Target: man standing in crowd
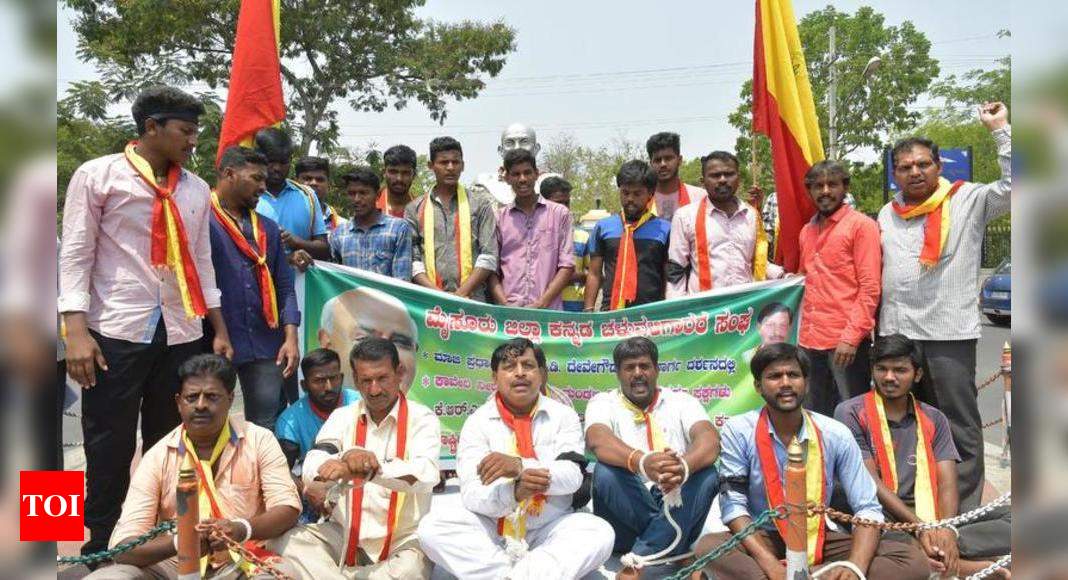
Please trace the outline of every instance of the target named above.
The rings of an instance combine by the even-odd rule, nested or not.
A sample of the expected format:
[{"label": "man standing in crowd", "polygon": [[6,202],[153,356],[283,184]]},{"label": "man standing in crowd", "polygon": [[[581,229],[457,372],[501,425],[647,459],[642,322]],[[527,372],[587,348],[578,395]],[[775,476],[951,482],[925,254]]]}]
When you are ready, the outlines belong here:
[{"label": "man standing in crowd", "polygon": [[378,176],[368,167],[358,167],[342,177],[353,212],[352,219],[332,232],[328,238],[332,259],[344,265],[396,278],[406,282],[412,279],[412,237],[410,225],[403,219],[388,215],[376,207],[376,199],[380,182]]},{"label": "man standing in crowd", "polygon": [[[854,515],[879,522],[885,521],[872,477],[864,468],[861,453],[848,428],[833,419],[804,410],[801,404],[806,392],[809,369],[808,358],[791,343],[779,343],[759,349],[751,362],[755,387],[765,402],[764,408],[729,418],[722,431],[720,516],[730,532],[710,534],[698,541],[694,555],[705,555],[730,539],[766,510],[785,506],[785,473],[788,445],[795,440],[803,447],[808,477],[807,500],[820,505],[827,505],[836,487],[843,490]],[[930,572],[926,558],[916,545],[880,539],[880,529],[855,525],[851,534],[841,531],[821,514],[810,514],[806,531],[808,566],[847,559],[867,577],[906,580],[925,580]],[[709,563],[705,570],[719,578],[784,578],[786,521],[777,519],[743,541],[740,547]],[[825,577],[844,580],[855,576],[842,568],[830,571]]]},{"label": "man standing in crowd", "polygon": [[272,220],[257,213],[255,209],[265,186],[267,160],[261,153],[242,147],[230,147],[220,157],[216,190],[212,196],[211,253],[219,289],[222,293],[222,311],[234,348],[233,361],[240,379],[246,420],[271,431],[286,401],[297,388],[296,370],[300,359],[297,336],[300,317],[295,295],[293,270],[287,262],[278,227]]},{"label": "man standing in crowd", "polygon": [[361,397],[356,403],[335,410],[326,421],[304,461],[302,476],[306,487],[314,482],[355,483],[334,506],[327,505],[328,520],[296,528],[273,544],[279,553],[293,560],[303,578],[385,578],[402,579],[429,578],[432,567],[420,547],[415,530],[430,508],[431,492],[439,477],[440,427],[437,416],[425,406],[408,400],[401,390],[401,365],[396,347],[387,339],[368,337],[356,345],[349,358]]},{"label": "man standing in crowd", "polygon": [[571,214],[566,207],[542,198],[534,188],[538,172],[534,155],[524,149],[515,149],[505,153],[504,164],[507,179],[514,191],[514,201],[498,209],[496,231],[499,255],[499,270],[490,277],[490,288],[493,299],[498,304],[533,308],[558,310],[562,309],[561,291],[570,282],[574,267]]},{"label": "man standing in crowd", "polygon": [[[719,485],[714,464],[719,454],[719,437],[703,406],[689,394],[658,387],[658,349],[652,341],[644,337],[633,337],[620,342],[612,352],[620,388],[595,395],[588,405],[585,413],[587,446],[597,459],[593,482],[594,513],[609,522],[615,531],[615,552],[626,552],[642,558],[656,553],[664,557],[686,553],[698,538]],[[676,533],[663,510],[664,496],[676,488],[681,490],[682,506],[671,510],[672,517],[680,528],[681,538],[670,552],[661,554],[675,539]],[[638,578],[638,570],[625,568],[616,578]]]},{"label": "man standing in crowd", "polygon": [[286,408],[278,419],[274,431],[291,470],[295,473],[297,487],[309,499],[301,515],[301,523],[311,523],[317,520],[319,513],[322,509],[328,484],[324,482],[314,482],[305,489],[300,475],[305,456],[312,448],[319,432],[326,420],[335,409],[356,402],[359,398],[358,392],[342,387],[342,379],[340,358],[336,352],[321,347],[308,353],[301,362],[301,387],[306,394],[295,403]]},{"label": "man standing in crowd", "polygon": [[718,288],[782,277],[785,270],[769,261],[767,238],[758,209],[741,200],[736,195],[740,181],[738,160],[731,152],[715,151],[702,158],[703,181],[707,195],[676,211],[672,221],[669,253],[667,298],[685,296]]},{"label": "man standing in crowd", "polygon": [[327,200],[330,187],[330,167],[329,162],[326,158],[308,156],[299,158],[295,165],[294,170],[298,182],[306,186],[314,191],[318,199],[325,224],[328,232],[332,231],[345,221],[338,210],[330,205]]},{"label": "man standing in crowd", "polygon": [[435,176],[435,183],[431,190],[410,203],[406,209],[406,218],[416,232],[413,256],[413,281],[422,286],[451,293],[457,296],[482,302],[486,302],[486,282],[498,266],[498,253],[496,239],[496,225],[492,202],[482,195],[469,195],[459,180],[464,167],[462,147],[459,142],[450,137],[438,137],[431,141],[428,165]]},{"label": "man standing in crowd", "polygon": [[[564,311],[575,312],[582,312],[584,304],[584,291],[589,262],[587,247],[590,234],[587,230],[576,223],[573,228],[573,246],[574,268],[569,284],[565,286],[561,293],[562,306]],[[540,189],[541,196],[548,200],[570,208],[570,196],[572,189],[571,184],[562,177],[550,176],[542,181]]]},{"label": "man standing in crowd", "polygon": [[[511,203],[514,199],[514,193],[505,176],[505,169],[502,164],[496,173],[481,173],[476,176],[472,187],[471,192],[483,195],[492,201],[495,207]],[[537,141],[536,133],[533,128],[522,123],[517,122],[509,125],[501,132],[498,152],[502,160],[508,152],[517,149],[522,149],[526,150],[536,157],[540,151],[540,145]]]},{"label": "man standing in crowd", "polygon": [[379,193],[376,203],[376,208],[393,217],[404,218],[405,207],[413,200],[410,190],[417,173],[417,156],[415,151],[406,145],[396,145],[384,151],[383,158],[385,186]]},{"label": "man standing in crowd", "polygon": [[[182,507],[176,499],[179,471],[189,464],[194,465],[199,489],[198,498],[202,558],[200,575],[211,578],[212,553],[223,551],[226,565],[239,561],[238,570],[242,577],[254,576],[257,570],[235,552],[227,552],[226,544],[209,536],[211,529],[218,529],[261,557],[268,556],[273,566],[288,575],[294,574],[291,564],[265,552],[262,543],[278,536],[295,525],[300,509],[300,501],[277,441],[269,430],[229,417],[238,373],[226,358],[212,354],[199,354],[185,361],[179,368],[180,391],[172,399],[181,417],[181,424],[146,451],[138,464],[117,525],[108,544],[110,548],[135,540],[162,521],[173,520]],[[178,577],[177,541],[175,535],[163,534],[115,557],[115,564],[98,570],[87,577],[93,580],[116,580]]]},{"label": "man standing in crowd", "polygon": [[543,351],[527,339],[517,337],[502,344],[492,353],[491,366],[497,392],[464,422],[457,453],[457,466],[463,510],[440,510],[425,518],[419,529],[420,541],[429,558],[456,577],[468,580],[494,580],[507,577],[515,580],[578,579],[598,568],[610,555],[614,536],[610,525],[595,515],[573,511],[573,496],[583,484],[584,444],[579,418],[572,409],[540,394],[541,369],[546,365]]},{"label": "man standing in crowd", "polygon": [[[302,271],[310,264],[309,256],[316,259],[329,259],[329,248],[327,242],[327,231],[318,197],[313,190],[288,178],[293,150],[290,134],[279,128],[271,127],[259,131],[255,137],[256,150],[265,155],[268,161],[267,192],[259,200],[256,211],[274,221],[282,228],[282,239],[296,267]],[[303,249],[307,255],[294,252]]]},{"label": "man standing in crowd", "polygon": [[[872,354],[875,389],[841,403],[835,411],[835,417],[849,428],[861,450],[865,465],[877,482],[879,502],[892,520],[910,523],[929,522],[958,516],[957,462],[959,458],[951,436],[949,422],[941,411],[917,400],[913,388],[926,380],[924,356],[917,343],[901,335],[889,335],[876,340]],[[1010,553],[1011,523],[1009,506],[1003,506],[992,513],[954,529],[940,528],[925,530],[919,534],[918,539],[934,570],[945,576],[969,577],[992,564],[995,559]],[[904,541],[914,541],[911,537],[903,536]]]},{"label": "man standing in crowd", "polygon": [[800,273],[806,276],[798,341],[812,364],[809,395],[804,407],[829,416],[839,402],[869,390],[871,377],[868,357],[881,289],[881,250],[879,229],[875,221],[843,203],[851,181],[846,167],[837,161],[824,160],[813,165],[805,176],[805,185],[818,213],[802,228],[799,239],[801,256]]},{"label": "man standing in crowd", "polygon": [[997,144],[1002,179],[990,184],[952,183],[941,177],[942,165],[937,144],[917,136],[897,142],[892,151],[894,178],[901,192],[878,213],[883,252],[882,301],[879,325],[879,335],[901,334],[920,342],[928,361],[935,390],[936,406],[947,415],[961,460],[959,465],[961,508],[964,512],[979,506],[984,481],[984,443],[975,382],[976,348],[981,331],[978,290],[982,244],[987,223],[1009,212],[1011,188],[1011,135],[1007,107],[1001,103],[987,103],[980,107],[979,116]]},{"label": "man standing in crowd", "polygon": [[86,462],[85,523],[91,534],[81,553],[105,549],[129,483],[129,467],[135,452],[139,414],[143,448],[149,449],[180,421],[173,400],[178,389],[177,368],[184,360],[201,351],[202,321],[206,316],[215,330],[213,351],[231,357],[233,352],[220,307],[220,296],[211,259],[209,185],[182,167],[195,148],[203,106],[196,98],[172,87],[153,87],[141,92],[131,108],[139,137],[122,152],[86,162],[72,175],[65,200],[60,255],[58,308],[66,327],[67,367],[71,378],[82,385],[82,425]]},{"label": "man standing in crowd", "polygon": [[654,216],[650,209],[656,185],[656,175],[645,161],[633,160],[622,164],[616,176],[616,184],[619,189],[622,210],[620,214],[607,217],[597,222],[590,236],[589,252],[591,256],[584,299],[584,311],[593,311],[603,282],[608,279],[609,284],[604,286],[601,309],[607,311],[664,300],[665,287],[665,267],[668,256],[668,246],[671,224],[666,220]]},{"label": "man standing in crowd", "polygon": [[679,135],[671,132],[662,132],[652,135],[645,143],[651,166],[657,175],[657,183],[654,198],[654,214],[670,222],[677,209],[687,205],[691,202],[702,199],[706,194],[704,189],[683,183],[679,175],[679,170],[683,161]]}]

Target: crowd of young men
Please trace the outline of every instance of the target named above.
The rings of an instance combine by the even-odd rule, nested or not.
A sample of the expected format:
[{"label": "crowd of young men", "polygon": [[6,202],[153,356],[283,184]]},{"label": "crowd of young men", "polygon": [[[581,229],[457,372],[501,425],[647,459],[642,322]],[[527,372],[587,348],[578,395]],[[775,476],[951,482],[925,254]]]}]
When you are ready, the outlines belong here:
[{"label": "crowd of young men", "polygon": [[[331,165],[323,158],[301,158],[291,181],[292,143],[286,131],[271,127],[255,135],[255,148],[231,147],[220,156],[214,189],[183,167],[196,143],[201,103],[181,91],[163,86],[143,91],[132,107],[139,136],[122,153],[88,161],[71,178],[63,216],[59,309],[66,326],[68,373],[81,385],[87,480],[85,553],[115,545],[173,514],[178,462],[189,456],[200,469],[205,517],[233,537],[260,541],[302,576],[427,577],[431,561],[461,577],[536,577],[558,569],[575,578],[596,569],[615,549],[638,558],[668,549],[674,535],[662,512],[666,495],[682,495],[674,519],[684,532],[670,553],[711,550],[726,537],[697,538],[718,492],[723,522],[735,532],[766,505],[779,503],[786,446],[795,436],[808,450],[808,463],[824,474],[813,499],[827,504],[835,488],[844,491],[854,512],[872,519],[932,520],[977,507],[983,479],[982,442],[974,379],[979,320],[976,289],[983,228],[1010,208],[1010,136],[1005,105],[985,104],[979,115],[996,140],[1003,178],[993,184],[951,183],[942,178],[937,145],[920,137],[903,140],[893,147],[894,176],[902,191],[873,221],[848,205],[849,171],[836,161],[819,162],[805,177],[817,213],[799,237],[806,290],[798,317],[782,304],[759,314],[761,346],[747,356],[765,409],[733,418],[718,433],[694,398],[656,387],[658,351],[646,338],[624,341],[614,352],[619,389],[596,396],[587,409],[585,431],[572,408],[544,395],[549,376],[540,348],[524,340],[505,343],[491,358],[496,395],[465,422],[457,459],[464,513],[430,512],[430,490],[438,481],[439,426],[431,411],[404,397],[415,372],[416,329],[390,320],[394,297],[352,290],[324,306],[321,346],[299,361],[294,273],[325,259],[473,300],[526,308],[612,310],[790,275],[769,259],[769,238],[760,210],[739,197],[739,162],[732,153],[717,150],[701,158],[702,189],[681,183],[679,135],[658,132],[646,143],[650,161],[627,161],[615,176],[622,210],[586,230],[575,226],[568,207],[572,185],[556,176],[539,183],[535,140],[510,137],[500,174],[512,190],[507,204],[463,187],[463,146],[450,136],[431,140],[427,164],[435,179],[426,192],[410,192],[418,168],[415,151],[401,144],[385,151],[383,177],[363,166],[341,176],[351,216],[327,204]],[[811,526],[814,562],[848,559],[861,569],[917,577],[929,565],[940,572],[976,569],[1001,549],[1001,528],[982,527],[958,538],[932,532],[896,544],[861,526],[850,535],[821,521]],[[783,538],[771,527],[711,566],[726,577],[777,576]],[[174,557],[170,541],[155,540],[130,552],[100,573],[125,577]],[[228,417],[238,377],[248,425]],[[144,455],[130,482],[138,423]],[[783,343],[798,318],[800,349]],[[908,390],[923,379],[918,395],[935,406],[920,405]],[[356,481],[356,488],[337,493],[338,481]],[[593,515],[577,512],[593,494]],[[589,477],[585,450],[598,460]],[[224,551],[205,534],[205,550]],[[338,329],[359,326],[361,337]]]}]

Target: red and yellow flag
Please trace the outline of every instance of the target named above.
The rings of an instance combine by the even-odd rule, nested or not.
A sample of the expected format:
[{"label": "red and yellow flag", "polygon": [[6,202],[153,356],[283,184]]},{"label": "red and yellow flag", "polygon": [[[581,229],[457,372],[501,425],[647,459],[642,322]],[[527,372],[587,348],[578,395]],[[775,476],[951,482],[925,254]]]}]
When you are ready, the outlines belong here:
[{"label": "red and yellow flag", "polygon": [[260,129],[281,123],[285,118],[279,51],[280,13],[279,0],[242,0],[237,24],[229,88],[225,113],[220,133],[217,161],[228,147],[240,144],[251,146],[251,140]]},{"label": "red and yellow flag", "polygon": [[753,102],[753,131],[767,135],[771,142],[779,218],[778,238],[776,242],[776,261],[790,271],[797,271],[800,262],[799,239],[800,230],[816,211],[804,188],[804,175],[812,165],[825,157],[804,57],[790,0],[757,0],[754,51]]}]

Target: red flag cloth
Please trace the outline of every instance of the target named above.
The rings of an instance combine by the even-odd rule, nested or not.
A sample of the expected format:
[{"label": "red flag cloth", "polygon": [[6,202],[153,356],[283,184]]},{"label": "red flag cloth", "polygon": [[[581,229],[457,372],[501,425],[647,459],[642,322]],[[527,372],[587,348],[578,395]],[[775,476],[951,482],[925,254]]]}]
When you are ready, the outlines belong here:
[{"label": "red flag cloth", "polygon": [[283,122],[285,116],[276,22],[278,6],[277,0],[242,0],[237,25],[227,103],[220,133],[217,163],[226,149],[254,136],[258,130]]}]

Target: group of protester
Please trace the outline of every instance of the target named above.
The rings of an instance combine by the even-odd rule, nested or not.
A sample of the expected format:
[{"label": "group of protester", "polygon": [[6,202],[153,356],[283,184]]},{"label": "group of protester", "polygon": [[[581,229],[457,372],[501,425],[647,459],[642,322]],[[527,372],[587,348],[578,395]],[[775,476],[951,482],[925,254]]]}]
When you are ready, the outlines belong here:
[{"label": "group of protester", "polygon": [[[505,204],[462,185],[463,149],[449,136],[431,140],[428,161],[435,183],[415,197],[416,151],[401,144],[385,151],[382,176],[363,166],[341,176],[352,211],[348,217],[325,203],[332,178],[326,159],[300,158],[290,180],[293,146],[285,131],[273,127],[256,133],[253,149],[237,146],[222,151],[213,188],[183,167],[196,143],[201,103],[175,88],[144,90],[132,107],[139,137],[122,152],[87,162],[72,176],[64,207],[59,308],[65,325],[68,373],[81,385],[87,481],[85,554],[129,540],[176,513],[175,482],[183,464],[198,466],[205,552],[220,554],[203,565],[217,567],[231,559],[207,531],[216,526],[234,538],[266,545],[295,576],[426,578],[433,562],[461,578],[579,577],[600,566],[613,552],[628,552],[632,563],[654,553],[709,552],[728,538],[722,534],[699,537],[716,496],[723,524],[736,533],[766,507],[782,505],[786,448],[795,437],[806,450],[812,501],[827,505],[838,490],[854,514],[874,520],[933,521],[978,506],[983,482],[983,443],[975,387],[975,351],[980,329],[977,295],[980,250],[986,223],[1010,210],[1009,113],[1000,102],[982,105],[979,116],[996,140],[1003,177],[992,185],[943,180],[937,145],[923,138],[904,139],[893,148],[894,175],[902,193],[872,220],[847,204],[849,172],[836,160],[815,163],[804,183],[818,212],[799,237],[805,288],[797,347],[782,342],[795,321],[788,310],[780,332],[752,355],[749,365],[765,407],[730,419],[718,432],[696,398],[657,386],[658,349],[646,338],[623,340],[613,355],[619,387],[589,401],[583,426],[574,410],[545,394],[546,361],[539,347],[520,338],[501,345],[490,359],[496,393],[464,423],[456,458],[463,510],[431,510],[431,491],[439,480],[440,427],[434,412],[404,396],[416,361],[403,358],[396,336],[362,338],[348,353],[321,348],[299,356],[294,272],[328,260],[475,300],[528,308],[612,310],[791,274],[769,260],[769,235],[760,210],[739,197],[739,163],[732,153],[716,150],[701,159],[703,189],[682,183],[679,135],[659,132],[646,143],[649,160],[626,161],[616,175],[622,212],[599,220],[590,232],[575,226],[568,208],[571,186],[562,177],[539,178],[535,148],[503,148],[501,176],[513,195]],[[809,527],[811,563],[848,559],[872,577],[974,571],[1007,548],[1007,514],[998,514],[984,527],[933,530],[900,541],[865,526],[848,531],[814,515]],[[773,524],[709,566],[724,577],[781,577],[782,529]],[[175,576],[175,544],[166,536],[144,543],[95,573],[103,577]],[[239,378],[247,424],[229,415]],[[139,422],[144,455],[130,480]],[[348,371],[358,393],[340,387]],[[238,575],[254,572],[236,556]],[[667,495],[683,507],[663,509]],[[578,512],[593,496],[593,513]],[[591,473],[585,451],[597,458]]]}]

